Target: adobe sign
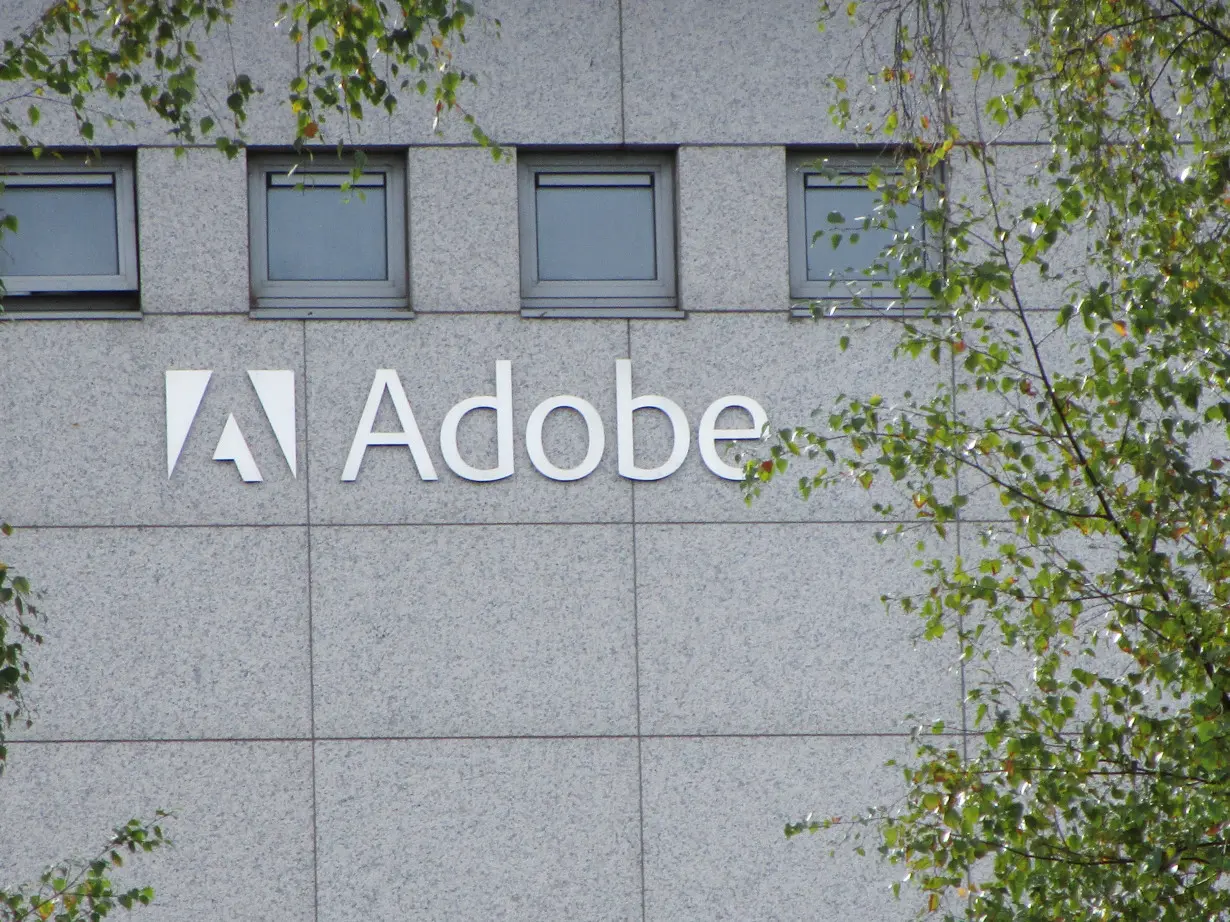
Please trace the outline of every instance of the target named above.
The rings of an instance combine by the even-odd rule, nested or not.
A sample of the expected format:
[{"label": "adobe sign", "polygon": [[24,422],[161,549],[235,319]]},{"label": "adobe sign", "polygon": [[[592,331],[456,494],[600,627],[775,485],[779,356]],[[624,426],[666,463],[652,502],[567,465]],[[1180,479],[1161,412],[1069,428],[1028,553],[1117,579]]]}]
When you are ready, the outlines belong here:
[{"label": "adobe sign", "polygon": [[[511,361],[499,360],[495,364],[495,394],[470,397],[455,404],[445,415],[439,431],[439,449],[445,463],[456,476],[478,483],[506,479],[514,474],[514,424]],[[683,464],[691,445],[690,427],[684,411],[674,400],[658,395],[633,396],[631,360],[615,360],[616,415],[615,428],[619,474],[628,479],[646,481],[667,478]],[[547,398],[533,409],[525,422],[525,445],[533,467],[545,477],[561,482],[583,479],[597,468],[606,450],[606,426],[594,405],[582,397],[566,394]],[[377,447],[401,447],[407,449],[421,481],[436,481],[439,477],[411,405],[396,370],[382,369],[376,371],[341,470],[341,481],[352,482],[359,476],[367,450]],[[720,459],[717,442],[759,439],[768,417],[759,403],[750,397],[729,394],[712,402],[702,414],[697,439],[702,461],[718,478],[742,480],[742,470]],[[168,370],[165,374],[167,471],[173,474],[211,378],[210,370]],[[249,378],[292,475],[297,476],[294,374],[289,370],[249,370]],[[579,413],[588,433],[585,457],[573,467],[560,468],[546,454],[542,436],[545,420],[558,410]],[[496,465],[489,468],[474,467],[461,456],[456,435],[463,417],[475,410],[493,410],[496,418]],[[672,429],[672,449],[665,462],[652,468],[638,466],[633,449],[634,414],[639,410],[664,413]],[[244,482],[261,482],[260,470],[232,413],[227,419],[212,459],[233,463]],[[375,419],[387,393],[398,420],[399,431],[374,431]],[[743,429],[718,428],[717,420],[727,408],[740,408],[750,415],[751,425]]]}]

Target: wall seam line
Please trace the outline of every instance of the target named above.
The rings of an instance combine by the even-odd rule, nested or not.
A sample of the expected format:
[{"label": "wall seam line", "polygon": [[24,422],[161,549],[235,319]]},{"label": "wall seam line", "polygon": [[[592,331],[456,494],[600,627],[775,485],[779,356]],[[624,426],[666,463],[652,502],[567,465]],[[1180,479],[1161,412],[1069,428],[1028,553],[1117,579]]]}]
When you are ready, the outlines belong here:
[{"label": "wall seam line", "polygon": [[[339,529],[362,528],[405,529],[429,528],[588,527],[615,527],[634,524],[661,527],[673,527],[858,526],[888,526],[898,524],[912,524],[913,520],[903,519],[798,519],[718,520],[648,519],[637,521],[612,519],[593,521],[474,521],[470,522],[424,521],[325,522],[314,524],[314,528]],[[68,525],[34,524],[10,522],[14,530],[33,531],[152,530],[246,529],[251,530],[304,529],[309,527],[306,522],[274,523],[231,523],[137,524],[131,523]],[[1011,524],[1008,519],[963,519],[963,524]]]},{"label": "wall seam line", "polygon": [[626,144],[626,123],[625,90],[624,43],[623,12],[623,0],[617,0],[617,22],[619,57],[619,88],[620,110],[620,144]]},{"label": "wall seam line", "polygon": [[[641,917],[643,922],[647,921],[646,900],[645,823],[644,795],[643,740],[640,665],[639,626],[639,586],[637,560],[636,481],[630,481],[632,597],[635,701],[636,705],[636,736],[640,887]],[[626,322],[626,351],[630,361],[632,358],[632,322],[629,318]],[[621,43],[621,88],[622,84],[622,47]]]},{"label": "wall seam line", "polygon": [[[958,612],[958,654],[961,726],[962,761],[969,762],[969,737],[970,733],[967,700],[967,665],[963,654],[964,616]],[[950,351],[949,359],[950,369],[950,412],[955,416],[959,408],[957,385],[957,366],[955,353]],[[955,551],[958,558],[963,556],[963,541],[964,521],[961,508],[957,507],[955,513],[956,526]],[[959,495],[962,488],[961,465],[955,465],[952,476],[954,492]]]},{"label": "wall seam line", "polygon": [[312,911],[312,920],[319,920],[319,845],[317,821],[317,779],[316,775],[317,741],[315,718],[314,639],[313,610],[314,606],[312,564],[313,548],[309,446],[308,343],[306,321],[300,321],[302,333],[302,347],[304,426],[304,443],[303,462],[305,482],[305,495],[307,602],[307,644],[308,660],[311,808],[310,832],[312,843],[312,884],[313,888]]},{"label": "wall seam line", "polygon": [[[437,734],[366,736],[318,736],[316,742],[349,743],[466,742],[514,741],[529,742],[585,741],[633,741],[638,737],[627,733],[596,734],[579,732],[574,734],[525,734],[445,735]],[[11,747],[57,745],[137,745],[300,744],[314,741],[308,737],[116,737],[112,738],[68,738],[8,739],[5,744]],[[688,731],[645,733],[641,738],[654,740],[845,739],[881,738],[909,740],[918,735],[913,731],[748,731],[716,732]],[[962,732],[947,730],[940,737],[960,737]],[[983,736],[982,732],[971,729],[970,736]]]}]

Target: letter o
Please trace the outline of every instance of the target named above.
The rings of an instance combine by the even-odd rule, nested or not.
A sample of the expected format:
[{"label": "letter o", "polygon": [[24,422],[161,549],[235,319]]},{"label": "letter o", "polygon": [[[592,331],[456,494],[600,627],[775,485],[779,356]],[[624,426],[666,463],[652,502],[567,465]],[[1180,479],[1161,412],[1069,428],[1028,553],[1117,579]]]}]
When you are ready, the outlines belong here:
[{"label": "letter o", "polygon": [[[543,401],[530,414],[526,429],[526,448],[532,463],[537,470],[548,478],[559,481],[572,481],[580,479],[592,473],[600,462],[605,448],[605,434],[601,418],[594,406],[584,399],[571,395],[559,395]],[[573,409],[581,415],[587,427],[589,447],[586,455],[580,464],[573,468],[561,469],[550,462],[546,456],[542,442],[542,429],[548,414],[562,408]]]}]

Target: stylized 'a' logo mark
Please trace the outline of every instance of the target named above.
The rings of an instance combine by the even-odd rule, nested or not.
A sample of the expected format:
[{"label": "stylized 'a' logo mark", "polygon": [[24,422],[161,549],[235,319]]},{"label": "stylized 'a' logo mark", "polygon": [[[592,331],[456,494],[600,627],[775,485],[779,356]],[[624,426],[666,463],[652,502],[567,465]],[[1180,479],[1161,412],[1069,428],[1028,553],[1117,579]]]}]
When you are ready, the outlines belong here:
[{"label": "stylized 'a' logo mark", "polygon": [[[172,475],[204,396],[212,374],[211,370],[167,370],[165,376],[168,478]],[[262,407],[293,476],[297,476],[294,376],[291,370],[249,370],[248,375]],[[260,482],[263,478],[233,414],[229,414],[213,455],[213,460],[233,462],[244,482]]]}]

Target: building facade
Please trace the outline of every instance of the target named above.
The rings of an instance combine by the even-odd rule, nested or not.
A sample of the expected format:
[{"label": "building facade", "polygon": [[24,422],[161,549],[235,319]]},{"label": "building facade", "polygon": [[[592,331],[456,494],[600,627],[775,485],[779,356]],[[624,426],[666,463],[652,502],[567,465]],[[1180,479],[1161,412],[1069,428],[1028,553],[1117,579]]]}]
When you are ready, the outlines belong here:
[{"label": "building facade", "polygon": [[[267,2],[243,4],[229,33],[211,40],[266,86],[249,124],[252,148],[234,162],[205,147],[178,158],[154,124],[101,137],[117,220],[115,289],[84,298],[12,295],[0,331],[0,514],[19,530],[0,552],[41,590],[47,641],[35,656],[34,727],[16,734],[0,792],[0,869],[6,882],[98,843],[115,823],[165,807],[177,847],[138,862],[132,876],[158,888],[147,920],[731,920],[907,918],[918,906],[891,898],[894,870],[819,837],[783,838],[786,821],[892,803],[911,726],[942,717],[959,734],[963,703],[956,645],[914,647],[915,623],[885,611],[880,598],[914,586],[914,546],[876,542],[872,496],[854,484],[803,501],[782,484],[748,506],[723,471],[733,434],[805,421],[839,393],[925,391],[952,369],[893,361],[899,316],[806,320],[795,309],[807,283],[807,202],[851,190],[808,180],[802,165],[819,153],[873,163],[830,123],[827,77],[861,65],[850,33],[816,31],[813,0],[508,3],[486,10],[502,24],[472,27],[463,59],[481,78],[465,104],[511,155],[497,163],[453,121],[436,137],[425,105],[337,129],[380,178],[339,215],[354,253],[318,238],[278,180],[292,121],[277,101],[294,58]],[[646,234],[624,250],[600,237],[621,222]],[[598,244],[619,269],[584,263]],[[48,114],[50,141],[75,136]],[[324,189],[337,162],[314,161]],[[312,277],[330,259],[351,270]]]}]

